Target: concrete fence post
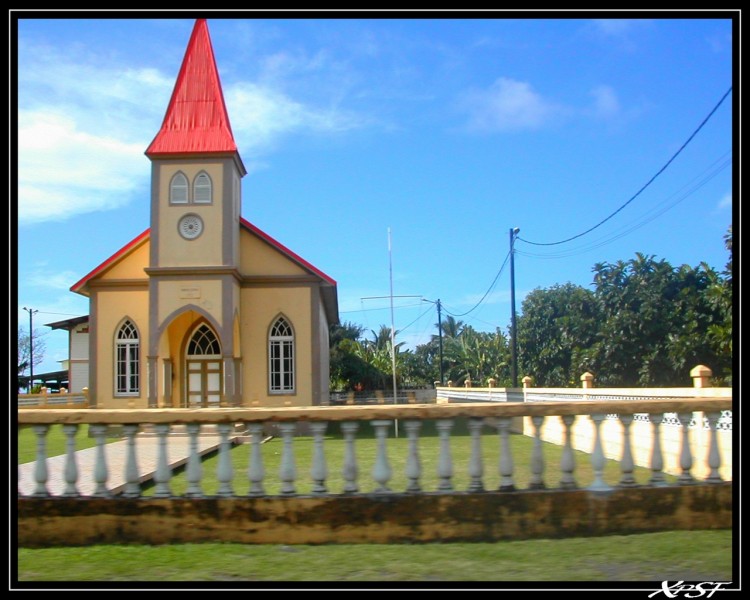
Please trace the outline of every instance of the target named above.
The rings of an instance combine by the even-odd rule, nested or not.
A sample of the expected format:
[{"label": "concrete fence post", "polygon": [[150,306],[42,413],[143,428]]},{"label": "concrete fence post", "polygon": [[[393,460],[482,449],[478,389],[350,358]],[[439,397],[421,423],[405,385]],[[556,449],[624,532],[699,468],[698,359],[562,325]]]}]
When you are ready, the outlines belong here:
[{"label": "concrete fence post", "polygon": [[702,388],[711,387],[710,378],[712,375],[712,370],[704,365],[698,365],[690,371],[690,374],[693,379],[693,386],[696,388]]},{"label": "concrete fence post", "polygon": [[532,377],[528,376],[523,377],[522,380],[523,388],[528,388],[532,387],[533,381]]},{"label": "concrete fence post", "polygon": [[490,388],[494,388],[496,383],[496,379],[492,378],[489,378],[488,381],[488,387]]},{"label": "concrete fence post", "polygon": [[464,387],[467,388],[468,388],[472,387],[472,383],[471,379],[467,378],[464,383]]},{"label": "concrete fence post", "polygon": [[582,389],[590,389],[594,387],[593,384],[594,375],[586,371],[580,378],[582,385]]}]

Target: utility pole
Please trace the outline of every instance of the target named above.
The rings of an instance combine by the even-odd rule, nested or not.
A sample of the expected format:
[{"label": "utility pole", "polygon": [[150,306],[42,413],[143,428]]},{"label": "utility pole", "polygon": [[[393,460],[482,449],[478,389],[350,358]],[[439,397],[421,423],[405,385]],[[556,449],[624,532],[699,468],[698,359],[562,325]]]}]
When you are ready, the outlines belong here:
[{"label": "utility pole", "polygon": [[436,302],[426,299],[422,299],[423,301],[430,302],[437,305],[437,309],[438,317],[439,339],[439,361],[440,381],[441,385],[444,385],[444,375],[443,352],[443,335],[442,331],[441,308],[441,302],[439,298]]},{"label": "utility pole", "polygon": [[518,227],[510,229],[510,267],[511,289],[511,369],[512,387],[518,387],[517,352],[516,310],[515,305],[515,284],[514,261],[514,242],[520,230]]},{"label": "utility pole", "polygon": [[34,364],[33,341],[33,315],[38,312],[38,310],[25,307],[22,308],[29,313],[29,363],[30,371],[28,387],[28,393],[31,393],[31,390],[33,382],[33,368]]}]

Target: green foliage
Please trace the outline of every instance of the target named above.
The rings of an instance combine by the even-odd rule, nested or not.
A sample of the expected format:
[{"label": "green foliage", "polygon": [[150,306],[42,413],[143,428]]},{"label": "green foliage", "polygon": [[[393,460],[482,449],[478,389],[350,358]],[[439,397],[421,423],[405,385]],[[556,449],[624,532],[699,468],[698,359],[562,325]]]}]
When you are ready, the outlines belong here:
[{"label": "green foliage", "polygon": [[533,376],[536,387],[577,387],[579,375],[591,368],[586,350],[594,344],[600,319],[599,308],[593,293],[579,286],[568,283],[547,289],[536,289],[527,295],[522,305],[522,314],[517,320],[520,373]]},{"label": "green foliage", "polygon": [[590,351],[591,368],[597,375],[598,384],[604,386],[677,386],[690,385],[689,370],[697,364],[705,364],[717,372],[731,367],[731,354],[720,357],[712,345],[709,333],[711,325],[722,322],[722,314],[710,303],[708,289],[717,283],[717,274],[705,264],[695,268],[685,265],[675,268],[664,260],[657,261],[654,257],[637,254],[636,258],[627,262],[619,261],[615,264],[601,263],[594,266],[595,295],[600,306],[602,320],[596,342]]}]

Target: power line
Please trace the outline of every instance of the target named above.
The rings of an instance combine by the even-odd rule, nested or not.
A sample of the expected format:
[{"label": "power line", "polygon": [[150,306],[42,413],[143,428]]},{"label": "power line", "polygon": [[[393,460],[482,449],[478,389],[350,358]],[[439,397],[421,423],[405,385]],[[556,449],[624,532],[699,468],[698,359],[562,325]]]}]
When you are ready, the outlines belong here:
[{"label": "power line", "polygon": [[492,283],[485,294],[483,296],[471,309],[463,313],[458,314],[452,313],[446,309],[446,312],[452,316],[457,317],[461,317],[469,314],[479,307],[495,286],[507,263],[511,253],[509,251],[504,260],[499,270]]},{"label": "power line", "polygon": [[550,242],[544,243],[527,240],[519,237],[519,240],[533,245],[546,246],[559,245],[573,240],[583,236],[596,229],[612,218],[621,211],[633,201],[660,176],[687,146],[705,125],[732,91],[731,85],[721,99],[682,145],[672,156],[635,194],[616,210],[604,219],[592,227],[574,236],[555,242]]},{"label": "power line", "polygon": [[678,190],[656,205],[639,219],[631,222],[614,231],[611,235],[600,238],[590,243],[563,251],[542,254],[525,251],[517,251],[520,255],[534,258],[551,259],[565,258],[582,254],[609,244],[631,233],[653,221],[682,202],[708,183],[732,163],[731,158],[726,157],[731,153],[727,152],[713,163],[709,167]]}]

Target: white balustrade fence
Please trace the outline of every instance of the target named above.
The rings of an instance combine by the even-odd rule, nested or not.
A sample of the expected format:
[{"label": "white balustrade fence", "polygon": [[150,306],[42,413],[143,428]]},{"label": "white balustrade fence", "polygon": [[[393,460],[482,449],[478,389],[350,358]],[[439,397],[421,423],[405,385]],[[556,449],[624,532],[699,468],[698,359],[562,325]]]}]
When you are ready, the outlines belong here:
[{"label": "white balustrade fence", "polygon": [[[46,436],[51,424],[62,423],[66,441],[63,472],[65,496],[111,497],[115,475],[124,479],[120,492],[124,497],[137,498],[142,492],[137,447],[143,442],[138,429],[151,428],[156,439],[153,497],[172,498],[170,452],[173,426],[183,427],[187,438],[186,476],[188,497],[203,498],[203,467],[199,451],[202,430],[209,428],[218,437],[217,496],[236,497],[234,468],[230,455],[236,431],[246,431],[249,444],[246,473],[250,496],[265,496],[268,477],[278,477],[280,496],[297,496],[300,479],[312,480],[312,495],[353,494],[361,492],[363,474],[358,458],[356,433],[363,420],[374,428],[375,456],[370,474],[375,494],[423,493],[423,461],[419,451],[420,432],[425,421],[434,421],[438,436],[437,493],[486,491],[485,472],[495,469],[501,491],[517,490],[516,475],[520,469],[529,469],[529,489],[546,489],[542,432],[557,427],[561,449],[559,489],[583,488],[598,492],[613,489],[602,477],[607,456],[618,459],[621,474],[618,486],[634,486],[634,415],[648,415],[648,421],[640,423],[649,429],[651,442],[646,463],[652,474],[649,485],[665,486],[664,415],[676,414],[682,426],[676,458],[680,468],[677,485],[722,482],[718,429],[721,412],[731,409],[731,399],[696,398],[682,399],[468,404],[292,408],[276,409],[215,409],[85,410],[25,409],[19,412],[19,424],[32,425],[36,440],[36,458],[31,475],[34,487],[27,495],[34,497],[50,497]],[[457,418],[467,418],[471,449],[467,469],[469,483],[467,489],[455,489],[455,466],[451,450],[451,433]],[[338,421],[343,436],[342,491],[328,489],[329,469],[326,459],[326,430],[331,421]],[[533,441],[530,465],[516,465],[509,443],[513,419],[525,418],[530,422]],[[389,457],[389,447],[396,419],[406,435],[405,489],[392,489],[393,470]],[[94,466],[84,474],[77,464],[75,438],[79,425],[88,424],[96,442]],[[282,441],[279,471],[275,474],[266,472],[263,453],[264,425],[275,425]],[[295,433],[300,422],[305,424],[313,440],[312,463],[309,471],[300,473],[295,462]],[[574,449],[582,441],[576,426],[589,429],[587,448],[594,474],[592,482],[577,482]],[[113,473],[108,458],[107,425],[121,425],[126,451],[118,473]],[[695,453],[687,426],[698,410],[705,415],[708,424],[706,452]],[[481,429],[489,424],[497,431],[497,456],[489,466],[483,457]],[[93,477],[93,492],[83,493],[81,476]],[[608,449],[617,428],[619,432],[615,455]],[[705,465],[705,476],[695,477],[695,465]],[[608,423],[615,427],[605,436],[603,431]]]}]

